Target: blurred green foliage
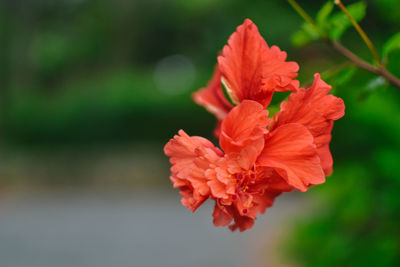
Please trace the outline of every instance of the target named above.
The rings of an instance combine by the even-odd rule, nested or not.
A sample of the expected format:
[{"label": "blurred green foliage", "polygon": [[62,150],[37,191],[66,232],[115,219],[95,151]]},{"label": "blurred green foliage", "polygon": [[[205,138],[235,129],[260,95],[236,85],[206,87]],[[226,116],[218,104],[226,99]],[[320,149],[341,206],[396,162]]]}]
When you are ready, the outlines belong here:
[{"label": "blurred green foliage", "polygon": [[[299,78],[303,85],[312,82],[312,75],[318,71],[333,87],[332,93],[345,99],[346,115],[335,124],[331,147],[335,162],[335,171],[326,184],[309,191],[321,204],[321,212],[315,217],[308,217],[301,227],[293,228],[293,234],[286,247],[289,255],[303,266],[399,266],[400,248],[399,216],[400,212],[400,90],[389,86],[374,75],[355,68],[323,43],[310,41],[317,39],[315,29],[304,23],[285,1],[256,1],[170,0],[129,1],[81,0],[12,0],[0,2],[0,105],[2,149],[14,149],[16,144],[28,150],[31,145],[46,146],[68,146],[80,148],[82,144],[102,145],[109,142],[135,142],[152,141],[164,143],[182,128],[192,135],[210,136],[216,119],[191,101],[190,96],[193,91],[205,85],[213,70],[217,55],[234,29],[248,16],[254,21],[269,44],[276,44],[289,53],[287,57],[300,63]],[[360,3],[348,0],[344,2],[359,19],[360,23],[387,61],[389,70],[400,76],[400,55],[398,34],[400,26],[400,0],[371,0]],[[365,59],[371,61],[371,54],[337,7],[324,1],[298,1],[315,17],[318,25]],[[155,71],[165,57],[177,54],[185,56],[195,68],[195,79],[186,91],[170,93],[158,87],[155,81]],[[278,110],[277,106],[282,97],[276,96],[270,110]]]},{"label": "blurred green foliage", "polygon": [[[286,252],[302,266],[400,266],[400,193],[400,89],[389,86],[382,77],[378,77],[361,70],[357,70],[350,64],[345,64],[336,69],[327,72],[324,76],[334,86],[335,94],[343,98],[346,105],[346,116],[336,124],[333,134],[332,150],[335,159],[335,170],[332,177],[328,177],[326,185],[312,189],[315,199],[318,204],[316,215],[302,219],[289,235],[290,237],[286,244]],[[366,32],[370,34],[378,45],[382,44],[382,57],[388,65],[389,70],[399,75],[400,71],[399,34],[394,31],[379,37],[365,25]],[[376,1],[369,3],[366,15],[364,3],[360,2],[349,6],[350,11],[358,21],[365,15],[369,20],[374,19],[378,23],[394,16],[398,9],[391,10],[387,8],[388,1]],[[327,3],[317,14],[318,26],[335,40],[340,37],[344,28],[350,26],[349,22],[344,23],[346,17],[342,14],[333,15],[334,24],[329,24],[328,14],[332,11],[332,3]],[[304,24],[302,29],[294,34],[294,45],[304,45],[317,38],[308,33],[307,42],[298,42],[299,34],[306,34]],[[365,46],[353,30],[354,41],[358,39],[360,47]],[[380,12],[374,15],[369,11],[375,6]],[[390,23],[398,27],[400,22],[389,19]],[[392,1],[393,6],[399,6],[398,1]],[[336,31],[329,31],[331,25]],[[359,55],[359,49],[354,51]]]},{"label": "blurred green foliage", "polygon": [[[250,5],[243,5],[242,1],[172,1],[152,0],[148,1],[62,0],[55,1],[39,0],[21,0],[17,1],[1,1],[0,6],[0,58],[1,62],[0,77],[1,132],[3,144],[27,144],[52,145],[135,141],[142,140],[165,141],[181,128],[187,129],[189,133],[210,136],[214,121],[213,117],[191,101],[190,96],[193,91],[205,85],[210,77],[219,51],[235,28],[247,17],[251,17],[260,25],[272,25],[283,16],[291,19],[282,21],[277,27],[260,27],[271,43],[278,43],[285,48],[289,47],[288,30],[296,25],[296,15],[278,1],[267,2],[259,0]],[[155,72],[162,59],[175,54],[183,55],[194,67],[195,78],[189,87],[178,93],[169,93],[159,88],[154,80]],[[170,77],[179,84],[179,73],[173,72],[178,77]]]},{"label": "blurred green foliage", "polygon": [[[352,25],[344,13],[339,10],[331,15],[334,8],[334,4],[333,1],[329,1],[317,12],[315,22],[316,26],[315,26],[309,22],[304,22],[301,29],[292,35],[292,43],[296,46],[303,46],[310,43],[311,41],[316,40],[320,38],[320,32],[324,33],[328,36],[333,40],[339,40],[342,36]],[[361,1],[352,4],[347,7],[348,11],[353,17],[356,21],[360,21],[364,18],[366,10],[366,4]]]},{"label": "blurred green foliage", "polygon": [[[315,199],[319,204],[315,215],[302,220],[299,225],[289,233],[290,239],[286,245],[287,252],[303,266],[400,266],[400,229],[398,225],[400,218],[400,167],[400,114],[399,95],[391,89],[373,92],[362,102],[356,100],[356,90],[343,94],[347,111],[346,115],[356,119],[336,126],[332,148],[336,160],[334,174],[328,178],[325,186],[317,187],[312,190]],[[355,84],[349,83],[349,88],[358,89]]]}]

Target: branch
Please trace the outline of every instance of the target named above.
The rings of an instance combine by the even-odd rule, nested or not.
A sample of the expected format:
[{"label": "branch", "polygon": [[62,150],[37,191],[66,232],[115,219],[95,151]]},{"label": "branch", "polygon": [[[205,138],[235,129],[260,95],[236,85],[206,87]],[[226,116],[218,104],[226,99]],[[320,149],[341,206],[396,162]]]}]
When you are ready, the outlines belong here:
[{"label": "branch", "polygon": [[364,60],[360,58],[348,49],[339,43],[331,40],[324,40],[338,52],[347,58],[357,66],[361,68],[377,75],[379,75],[385,78],[390,84],[399,88],[400,88],[400,79],[394,76],[394,75],[387,71],[386,67],[381,66],[381,68],[378,68]]},{"label": "branch", "polygon": [[334,0],[335,4],[339,6],[342,11],[347,17],[350,21],[365,43],[372,54],[378,67],[381,68],[382,66],[379,55],[375,47],[367,35],[343,4],[342,4],[341,0]]},{"label": "branch", "polygon": [[[375,49],[372,43],[358,24],[359,23],[354,23],[358,26],[355,26],[351,16],[347,14],[347,8],[345,13],[349,18],[357,30],[362,30],[358,31],[363,38],[364,41],[367,39],[368,41],[366,42],[369,48],[372,49],[374,57],[377,62],[379,66],[378,68],[373,65],[362,59],[338,42],[333,40],[329,38],[329,36],[318,27],[315,22],[301,6],[294,0],[288,0],[289,3],[304,20],[309,23],[315,27],[319,34],[321,39],[331,46],[338,52],[347,58],[357,66],[363,69],[375,74],[383,77],[392,85],[400,89],[400,79],[396,77],[387,70],[380,62]],[[341,0],[335,0],[335,4],[341,4]]]}]

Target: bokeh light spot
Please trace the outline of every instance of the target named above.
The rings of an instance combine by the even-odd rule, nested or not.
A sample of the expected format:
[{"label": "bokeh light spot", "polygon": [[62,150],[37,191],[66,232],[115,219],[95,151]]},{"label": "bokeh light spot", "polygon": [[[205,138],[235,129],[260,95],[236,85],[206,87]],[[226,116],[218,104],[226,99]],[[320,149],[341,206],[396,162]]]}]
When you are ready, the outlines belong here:
[{"label": "bokeh light spot", "polygon": [[182,55],[172,55],[162,59],[158,62],[154,72],[154,80],[156,85],[158,89],[166,94],[174,95],[183,93],[189,90],[193,83],[195,78],[196,72],[195,68],[192,62],[186,57]]}]

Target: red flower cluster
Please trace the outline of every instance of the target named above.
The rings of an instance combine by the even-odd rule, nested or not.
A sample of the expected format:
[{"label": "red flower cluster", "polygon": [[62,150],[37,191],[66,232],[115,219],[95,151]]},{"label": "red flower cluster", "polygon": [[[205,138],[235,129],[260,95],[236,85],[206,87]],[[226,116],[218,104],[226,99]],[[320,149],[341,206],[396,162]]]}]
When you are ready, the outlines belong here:
[{"label": "red flower cluster", "polygon": [[[314,75],[315,81],[309,89],[299,88],[299,82],[295,79],[299,68],[297,62],[286,62],[286,53],[275,46],[269,47],[252,21],[246,19],[231,36],[218,59],[218,63],[213,77],[207,87],[200,90],[194,94],[194,100],[216,116],[219,122],[215,133],[219,139],[220,149],[203,137],[189,136],[182,130],[164,146],[165,154],[169,156],[172,165],[170,178],[175,188],[179,188],[182,196],[182,204],[194,212],[208,197],[216,201],[212,219],[216,226],[229,226],[232,231],[237,229],[243,231],[252,227],[258,213],[262,213],[273,204],[275,198],[283,192],[288,192],[293,190],[306,191],[311,185],[324,183],[326,175],[332,172],[332,158],[329,147],[333,122],[344,115],[344,104],[341,99],[328,94],[331,87],[322,81],[319,74]],[[273,92],[292,91],[288,100],[281,103],[279,112],[270,119],[266,109],[270,103]],[[233,104],[225,98],[221,83],[223,84]]]}]

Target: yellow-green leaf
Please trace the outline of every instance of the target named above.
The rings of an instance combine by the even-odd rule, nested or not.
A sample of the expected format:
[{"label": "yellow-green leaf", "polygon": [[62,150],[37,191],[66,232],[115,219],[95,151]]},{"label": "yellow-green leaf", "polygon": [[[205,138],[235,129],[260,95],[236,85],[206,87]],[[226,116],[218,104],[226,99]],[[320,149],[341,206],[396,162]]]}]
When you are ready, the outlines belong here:
[{"label": "yellow-green leaf", "polygon": [[382,53],[384,57],[387,57],[392,51],[396,50],[400,50],[400,32],[394,35],[390,38],[386,42],[384,45]]}]

